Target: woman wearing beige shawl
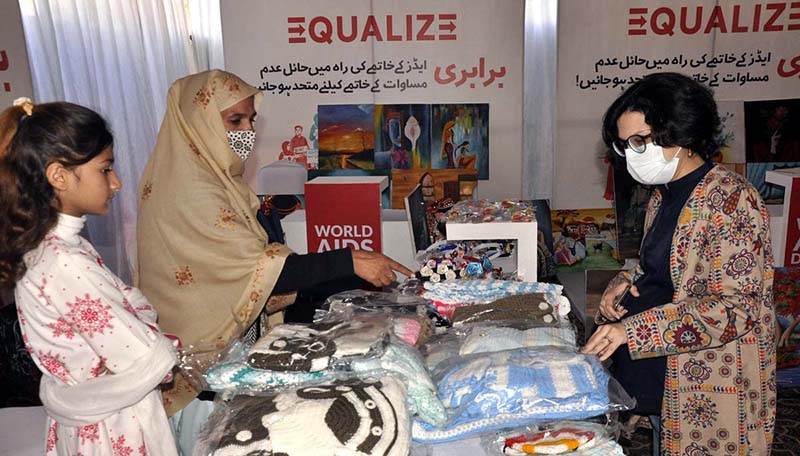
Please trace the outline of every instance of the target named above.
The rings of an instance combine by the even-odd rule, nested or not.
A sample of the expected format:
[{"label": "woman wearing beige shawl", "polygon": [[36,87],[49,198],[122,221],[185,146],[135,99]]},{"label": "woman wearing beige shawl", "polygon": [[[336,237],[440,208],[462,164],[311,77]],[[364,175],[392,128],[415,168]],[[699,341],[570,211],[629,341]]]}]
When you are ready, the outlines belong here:
[{"label": "woman wearing beige shawl", "polygon": [[159,325],[167,332],[176,334],[183,342],[185,365],[195,369],[194,375],[178,374],[172,388],[164,393],[167,412],[171,415],[180,410],[199,394],[201,374],[229,343],[250,328],[265,308],[271,322],[281,322],[280,312],[295,299],[293,293],[279,294],[319,278],[306,267],[297,267],[301,260],[316,266],[313,271],[328,271],[328,280],[354,274],[376,285],[386,285],[395,279],[394,270],[410,276],[410,270],[378,253],[343,250],[313,255],[295,255],[283,245],[271,242],[257,219],[258,198],[243,180],[244,161],[252,148],[255,137],[253,123],[263,94],[234,75],[214,69],[176,81],[169,90],[166,112],[154,151],[145,169],[141,182],[137,236],[138,250],[136,283],[159,312]]}]

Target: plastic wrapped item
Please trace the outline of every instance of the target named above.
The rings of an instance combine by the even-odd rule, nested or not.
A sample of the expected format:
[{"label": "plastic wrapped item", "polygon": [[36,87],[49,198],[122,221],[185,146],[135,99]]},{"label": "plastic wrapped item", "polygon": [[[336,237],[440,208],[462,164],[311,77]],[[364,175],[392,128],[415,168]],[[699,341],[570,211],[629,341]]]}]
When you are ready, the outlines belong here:
[{"label": "plastic wrapped item", "polygon": [[418,351],[400,341],[391,341],[380,357],[350,358],[348,364],[339,364],[336,370],[329,369],[311,372],[274,371],[253,368],[244,361],[249,348],[240,342],[236,344],[223,361],[207,370],[205,376],[210,389],[221,393],[254,394],[279,391],[286,388],[295,388],[332,381],[343,375],[352,375],[364,377],[386,374],[393,374],[402,379],[408,390],[408,412],[417,415],[421,420],[433,424],[441,424],[446,418],[444,407],[436,395],[436,389]]},{"label": "plastic wrapped item", "polygon": [[315,385],[268,395],[256,396],[240,395],[218,403],[201,432],[194,451],[194,456],[243,456],[280,454],[290,456],[346,455],[373,455],[404,456],[408,454],[410,442],[409,417],[406,407],[406,388],[402,381],[390,375],[377,378],[340,380],[329,384]]},{"label": "plastic wrapped item", "polygon": [[246,362],[253,368],[276,371],[312,372],[326,369],[348,357],[372,355],[380,357],[392,330],[390,320],[380,315],[356,314],[346,321],[336,320],[326,321],[309,324],[285,324],[273,328],[256,342],[248,353]]},{"label": "plastic wrapped item", "polygon": [[615,411],[633,408],[634,402],[605,369],[596,356],[577,353],[571,350],[552,348],[526,348],[452,359],[441,363],[433,374],[438,386],[438,395],[448,410],[449,420],[445,425],[438,427],[418,421],[413,422],[412,433],[415,440],[430,443],[449,441],[510,427],[528,425],[538,422],[565,419],[583,419]]},{"label": "plastic wrapped item", "polygon": [[572,456],[624,456],[623,448],[614,440],[615,427],[614,423],[604,424],[586,421],[561,421],[553,423],[510,430],[483,437],[482,442],[486,454],[490,456],[520,456],[540,454],[568,454]]},{"label": "plastic wrapped item", "polygon": [[535,293],[542,293],[557,315],[566,316],[570,309],[569,301],[561,295],[563,289],[562,285],[536,282],[523,282],[504,280],[464,280],[439,283],[425,282],[422,297],[429,300],[440,314],[452,321],[454,312],[459,307],[478,304],[487,304],[510,296]]},{"label": "plastic wrapped item", "polygon": [[575,327],[567,321],[562,322],[556,326],[540,326],[535,321],[516,320],[479,323],[460,327],[456,327],[444,334],[436,336],[430,340],[422,348],[426,365],[430,371],[436,371],[439,364],[456,357],[522,348],[547,347],[559,347],[569,350],[577,350]]},{"label": "plastic wrapped item", "polygon": [[[531,293],[527,294],[514,295],[501,298],[490,303],[457,307],[453,313],[452,322],[454,326],[490,321],[521,320],[534,321],[543,326],[554,326],[559,324],[560,318],[555,312],[554,306],[548,302],[548,296],[543,293]],[[549,300],[553,300],[552,295]]]},{"label": "plastic wrapped item", "polygon": [[493,241],[489,242],[467,241],[451,241],[445,240],[436,243],[417,255],[416,260],[419,266],[416,276],[419,281],[443,282],[451,280],[475,278],[499,278],[503,275],[503,271],[494,267],[492,261],[500,257],[511,255],[515,244],[510,241]]},{"label": "plastic wrapped item", "polygon": [[346,320],[356,313],[375,313],[384,315],[391,319],[394,335],[408,344],[418,346],[422,344],[432,335],[435,322],[439,317],[427,303],[424,299],[417,295],[404,294],[398,293],[373,292],[361,290],[352,290],[336,294],[328,298],[322,309],[318,309],[315,315],[315,321],[322,321],[330,319]]},{"label": "plastic wrapped item", "polygon": [[447,213],[448,222],[471,223],[512,222],[530,222],[535,221],[535,208],[531,201],[510,200],[498,201],[485,200],[471,201],[470,200],[457,202]]}]

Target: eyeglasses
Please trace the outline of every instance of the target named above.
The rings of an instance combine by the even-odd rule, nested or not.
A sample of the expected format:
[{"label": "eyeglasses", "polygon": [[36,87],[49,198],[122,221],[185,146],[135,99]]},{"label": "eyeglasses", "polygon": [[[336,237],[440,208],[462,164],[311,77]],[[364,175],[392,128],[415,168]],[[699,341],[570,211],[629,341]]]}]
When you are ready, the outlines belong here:
[{"label": "eyeglasses", "polygon": [[652,134],[642,135],[635,134],[624,140],[618,138],[612,142],[612,146],[615,152],[620,156],[624,158],[626,149],[630,149],[635,152],[640,154],[645,152],[646,146],[646,140],[652,136]]}]

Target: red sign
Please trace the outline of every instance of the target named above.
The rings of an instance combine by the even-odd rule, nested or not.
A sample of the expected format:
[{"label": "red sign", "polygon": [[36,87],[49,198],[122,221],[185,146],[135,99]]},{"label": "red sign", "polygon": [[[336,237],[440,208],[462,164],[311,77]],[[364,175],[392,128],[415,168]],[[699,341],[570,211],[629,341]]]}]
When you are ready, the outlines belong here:
[{"label": "red sign", "polygon": [[795,266],[800,266],[800,177],[796,177],[792,179],[791,193],[784,196],[789,199],[789,210],[786,227],[786,235],[784,267]]},{"label": "red sign", "polygon": [[382,248],[381,227],[381,192],[386,186],[387,177],[319,177],[305,184],[307,238],[308,252],[320,252],[344,248],[380,252]]}]

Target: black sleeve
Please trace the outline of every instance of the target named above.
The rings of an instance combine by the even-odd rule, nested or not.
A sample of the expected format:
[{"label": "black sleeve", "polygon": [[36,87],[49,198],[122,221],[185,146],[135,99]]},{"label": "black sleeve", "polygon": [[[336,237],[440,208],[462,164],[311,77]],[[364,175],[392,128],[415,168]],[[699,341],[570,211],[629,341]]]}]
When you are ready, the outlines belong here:
[{"label": "black sleeve", "polygon": [[302,255],[294,254],[287,257],[283,268],[272,293],[286,293],[296,291],[302,288],[311,288],[323,283],[353,277],[354,273],[351,249],[340,249],[319,253],[311,253]]}]

